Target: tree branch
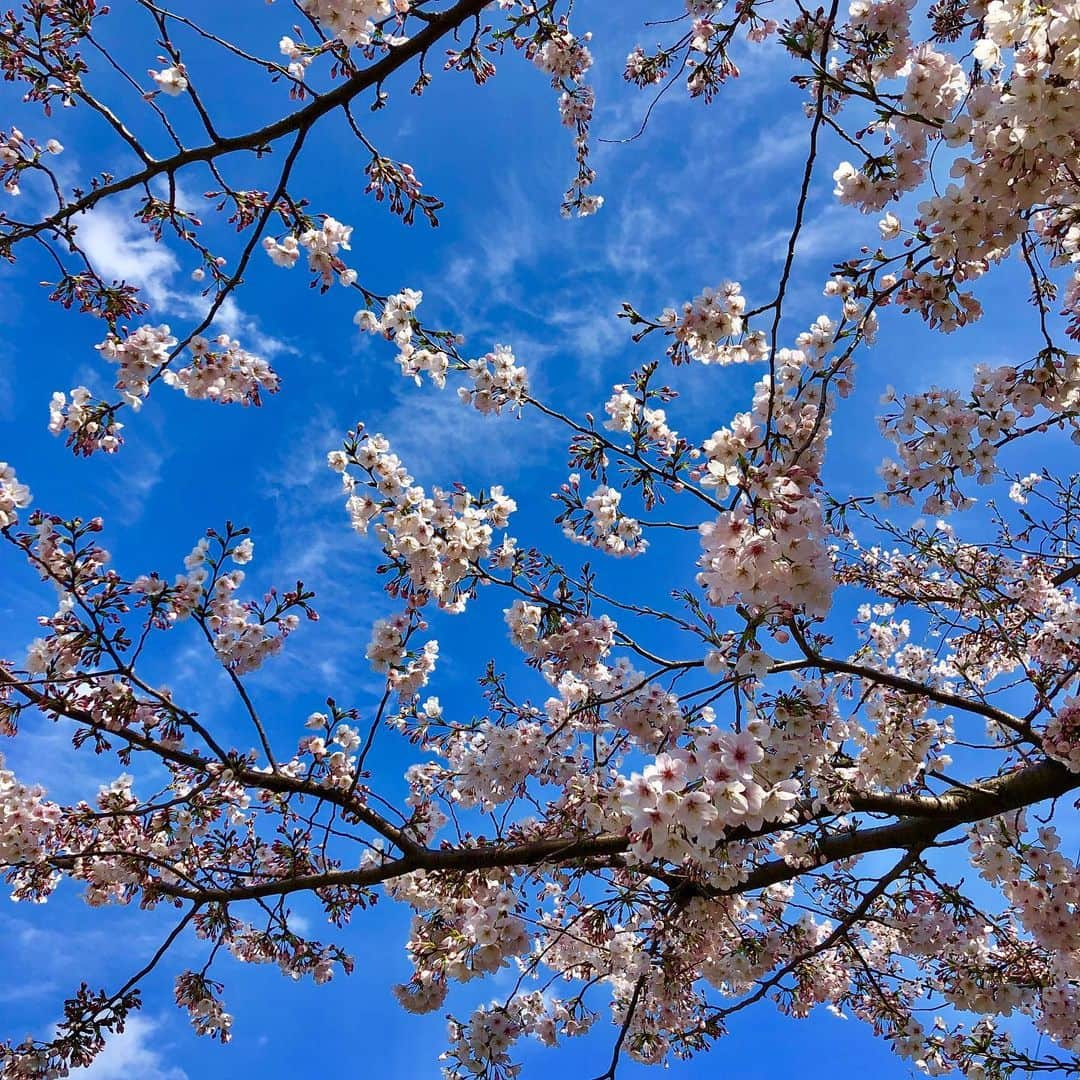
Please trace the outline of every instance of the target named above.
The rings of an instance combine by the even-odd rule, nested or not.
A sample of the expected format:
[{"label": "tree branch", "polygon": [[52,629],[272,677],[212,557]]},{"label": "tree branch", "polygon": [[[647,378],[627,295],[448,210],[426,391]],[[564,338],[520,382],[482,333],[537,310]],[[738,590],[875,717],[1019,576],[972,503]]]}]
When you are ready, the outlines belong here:
[{"label": "tree branch", "polygon": [[212,161],[225,155],[248,149],[262,155],[278,139],[295,132],[305,132],[325,115],[346,104],[364,91],[379,84],[412,59],[430,49],[439,39],[488,5],[489,0],[460,0],[454,6],[431,18],[423,30],[403,44],[389,48],[386,56],[295,112],[260,128],[240,135],[219,138],[207,144],[181,151],[167,158],[153,161],[137,172],[95,188],[37,223],[12,230],[5,239],[8,247],[44,231],[58,230],[73,217],[89,210],[106,198],[146,184],[160,175],[171,174],[191,164]]}]

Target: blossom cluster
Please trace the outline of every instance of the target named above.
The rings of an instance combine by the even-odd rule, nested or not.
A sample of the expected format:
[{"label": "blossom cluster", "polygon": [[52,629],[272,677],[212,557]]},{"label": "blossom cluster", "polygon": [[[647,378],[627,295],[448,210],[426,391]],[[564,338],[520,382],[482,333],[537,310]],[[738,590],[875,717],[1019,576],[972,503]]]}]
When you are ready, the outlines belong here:
[{"label": "blossom cluster", "polygon": [[[447,611],[459,612],[465,608],[469,584],[476,579],[481,561],[491,555],[494,529],[505,526],[517,505],[498,485],[479,498],[460,488],[449,493],[435,487],[430,494],[415,482],[383,435],[365,433],[361,424],[347,438],[344,450],[330,452],[327,464],[340,473],[347,496],[346,507],[355,530],[364,533],[371,526],[399,575],[391,590],[410,596],[418,606],[431,597]],[[360,478],[348,471],[351,465],[360,470]]]},{"label": "blossom cluster", "polygon": [[415,696],[427,682],[435,667],[439,651],[438,641],[428,641],[418,652],[407,649],[409,619],[406,614],[389,619],[375,622],[366,655],[374,670],[386,675],[388,684],[400,697],[407,698]]},{"label": "blossom cluster", "polygon": [[517,915],[517,897],[496,872],[485,880],[473,880],[468,889],[448,893],[439,876],[420,871],[398,879],[387,889],[394,898],[408,903],[416,911],[406,948],[415,967],[415,974],[409,982],[395,988],[395,997],[410,1012],[428,1012],[440,1006],[446,997],[448,980],[467,981],[480,975],[496,971],[511,958],[526,953],[531,943],[525,924]]},{"label": "blossom cluster", "polygon": [[5,768],[4,758],[0,754],[0,862],[6,866],[17,866],[24,863],[36,863],[44,859],[50,847],[49,838],[60,823],[63,816],[59,805],[45,799],[45,790],[38,785],[28,786],[21,783],[11,771]]},{"label": "blossom cluster", "polygon": [[[403,377],[443,388],[453,371],[465,381],[458,396],[484,414],[535,407],[572,428],[570,479],[555,496],[566,536],[614,556],[646,552],[646,534],[697,543],[697,591],[676,577],[678,609],[652,600],[664,582],[621,595],[592,564],[574,570],[504,534],[517,505],[504,491],[420,486],[383,436],[355,428],[327,462],[341,477],[351,524],[379,539],[393,615],[374,623],[365,655],[388,690],[379,706],[311,713],[290,759],[277,761],[241,675],[259,668],[297,625],[309,593],[240,600],[254,546],[241,529],[199,542],[172,584],[154,572],[126,581],[92,537],[101,523],[31,515],[28,535],[13,530],[30,494],[0,462],[0,529],[58,594],[21,664],[0,664],[0,734],[15,735],[25,708],[71,724],[75,743],[137,763],[156,758],[153,796],[140,797],[124,775],[74,807],[58,807],[0,765],[0,853],[18,900],[43,900],[65,875],[84,884],[87,904],[182,904],[207,951],[325,983],[344,954],[304,939],[283,898],[306,892],[338,926],[382,891],[412,908],[411,978],[394,993],[408,1012],[440,1010],[451,986],[514,967],[521,978],[507,997],[451,1021],[446,1077],[514,1078],[513,1043],[529,1035],[547,1045],[590,1028],[595,993],[606,993],[621,1052],[650,1064],[702,1050],[744,1004],[771,1000],[798,1018],[820,1005],[868,1022],[925,1073],[993,1077],[1060,1063],[1021,1056],[1010,1041],[1018,1014],[1065,1050],[1080,1051],[1080,872],[1048,820],[1067,813],[1080,781],[1080,606],[1075,546],[1080,480],[1002,472],[1000,452],[1031,432],[1080,433],[1080,360],[1052,344],[1055,285],[1040,256],[1076,274],[1060,295],[1080,337],[1080,205],[1075,192],[1080,83],[1080,17],[1060,0],[932,4],[931,44],[913,42],[914,0],[853,0],[847,18],[793,12],[782,40],[801,63],[813,132],[831,126],[863,151],[878,136],[885,147],[835,171],[837,198],[874,213],[933,179],[915,214],[884,213],[863,258],[839,263],[824,291],[840,307],[779,348],[781,318],[790,318],[806,186],[775,299],[755,310],[732,281],[650,321],[623,307],[631,323],[666,337],[671,361],[717,367],[768,361],[747,410],[680,437],[669,388],[652,386],[653,363],[613,387],[601,418],[576,422],[530,397],[528,373],[506,345],[467,361],[460,337],[421,325],[418,290],[364,298],[356,325],[393,341]],[[1021,243],[1046,346],[1029,366],[977,367],[971,393],[937,388],[889,400],[882,426],[899,459],[883,467],[887,497],[937,513],[971,505],[962,481],[1004,481],[1013,505],[995,506],[995,541],[964,542],[948,524],[900,526],[823,487],[822,465],[837,406],[853,387],[855,347],[873,343],[879,306],[893,302],[948,332],[981,314],[969,286]],[[188,367],[168,327],[124,328],[131,296],[104,287],[97,304],[112,331],[99,350],[120,369],[116,387],[135,409],[158,379],[194,398],[256,405],[279,377],[229,336],[191,339]],[[488,54],[509,40],[551,79],[579,166],[563,208],[592,213],[590,50],[549,5],[500,0],[510,31],[484,24],[450,61],[486,78]],[[481,712],[420,699],[440,657],[423,616],[427,603],[459,613],[483,585],[502,595],[505,626],[540,694],[523,700],[493,661],[481,679]],[[246,752],[135,669],[151,633],[191,619],[229,673],[263,746]],[[407,15],[433,37],[464,5],[428,13],[402,0],[300,0],[324,31],[312,47],[282,37],[297,98],[310,60],[331,55],[345,95],[364,81],[348,49],[397,63],[388,22]],[[627,77],[651,87],[677,67],[705,100],[736,68],[726,51],[738,28],[757,41],[778,29],[747,1],[685,0],[678,48],[630,54]],[[260,191],[236,199],[243,228],[265,207],[286,232],[262,241],[274,265],[307,264],[321,289],[358,284],[345,260],[353,230],[286,192],[272,208]],[[49,428],[84,454],[120,445],[115,410],[80,386],[52,398]],[[177,979],[176,996],[199,1033],[227,1040],[232,1022],[207,967]],[[376,736],[389,725],[417,748],[400,814],[376,790]],[[950,881],[953,829],[968,822],[970,863],[1005,902],[986,904]],[[368,190],[417,201],[416,174],[373,151]],[[0,1074],[21,1079],[67,1072],[29,1042],[25,1053],[0,1043]],[[48,153],[16,132],[0,138],[0,177],[7,186]],[[838,584],[860,595],[852,648],[824,622]],[[150,74],[163,95],[191,89],[176,53],[174,66]],[[856,99],[868,126],[849,136],[839,128],[844,103]],[[922,1020],[929,1004],[976,1015],[976,1023]],[[113,1001],[68,1008],[94,1029]],[[64,27],[65,5],[43,4],[43,22]],[[973,58],[946,47],[971,30]],[[70,1040],[80,1054],[96,1050],[93,1033]],[[888,539],[863,548],[855,526]],[[225,265],[200,247],[205,268]]]},{"label": "blossom cluster", "polygon": [[279,595],[272,589],[261,602],[236,600],[235,594],[245,580],[245,572],[237,568],[224,572],[222,565],[227,557],[238,566],[251,562],[254,543],[246,537],[228,547],[219,540],[219,552],[212,556],[210,539],[204,536],[184,559],[186,573],[177,575],[172,586],[156,574],[140,575],[130,584],[131,592],[151,606],[157,615],[169,624],[194,616],[204,622],[216,655],[233,672],[241,674],[255,670],[280,650],[286,637],[298,627],[300,621],[297,609],[304,611],[309,619],[318,618],[306,602],[311,597],[300,589]]},{"label": "blossom cluster", "polygon": [[121,431],[124,425],[116,420],[102,402],[96,402],[90,390],[83,385],[70,390],[70,402],[65,394],[58,391],[53,393],[50,402],[50,432],[55,435],[67,432],[69,441],[79,454],[89,455],[96,451],[115,452],[122,443]]},{"label": "blossom cluster", "polygon": [[236,600],[231,596],[242,584],[244,577],[243,571],[235,570],[218,577],[214,584],[213,592],[208,605],[207,625],[214,635],[214,650],[227,667],[239,674],[255,670],[282,647],[285,638],[300,622],[295,614],[287,616],[275,625],[265,623],[260,619],[252,619],[251,607]]},{"label": "blossom cluster", "polygon": [[[219,659],[232,671],[241,674],[258,669],[271,656],[280,651],[285,639],[299,624],[299,616],[293,612],[265,614],[254,602],[240,602],[233,596],[245,579],[243,570],[234,570],[215,574],[206,600],[205,617],[207,627],[213,636],[213,647]],[[210,546],[208,539],[202,538],[185,560],[187,571],[183,581],[177,580],[177,588],[201,592],[208,577],[207,560]],[[229,552],[234,563],[245,564],[251,560],[253,548],[250,539],[244,539]]]},{"label": "blossom cluster", "polygon": [[307,267],[315,273],[323,291],[327,290],[334,282],[335,276],[340,284],[347,287],[353,285],[357,278],[356,271],[349,269],[341,258],[338,252],[351,250],[350,242],[353,227],[345,225],[328,215],[322,218],[321,227],[305,229],[298,234],[288,233],[280,241],[269,235],[263,238],[262,245],[274,265],[288,269],[294,268],[302,250],[307,251]]},{"label": "blossom cluster", "polygon": [[169,327],[165,324],[156,327],[148,325],[137,328],[121,337],[111,331],[102,343],[95,347],[105,359],[118,365],[118,372],[115,386],[124,401],[135,410],[139,410],[150,391],[150,380],[171,360],[171,351],[178,344]]},{"label": "blossom cluster", "polygon": [[177,370],[166,370],[162,377],[166,384],[182,391],[187,398],[211,400],[223,404],[260,405],[262,390],[274,394],[280,386],[279,377],[266,361],[242,348],[239,342],[222,333],[212,343],[199,335],[192,339],[189,347],[193,360],[191,364]]},{"label": "blossom cluster", "polygon": [[424,297],[421,291],[407,288],[386,298],[379,314],[369,308],[360,309],[356,314],[353,321],[363,332],[382,335],[396,344],[401,352],[400,362],[404,374],[415,376],[419,369],[410,368],[410,359],[414,350],[413,343],[414,331],[418,329],[414,313]]},{"label": "blossom cluster", "polygon": [[[331,731],[326,715],[314,712],[308,719],[305,727],[325,730],[323,735],[312,735],[303,737],[298,744],[298,755],[310,755],[316,766],[314,774],[326,787],[342,790],[351,790],[355,788],[357,758],[355,753],[361,746],[362,741],[357,730],[345,723],[333,723]],[[304,769],[299,756],[285,767],[297,775],[303,775]]]},{"label": "blossom cluster", "polygon": [[[394,342],[398,349],[397,360],[403,374],[420,386],[422,374],[427,374],[434,385],[443,389],[451,364],[451,356],[423,330],[415,314],[423,298],[422,291],[407,288],[386,298],[378,313],[369,307],[361,309],[355,315],[354,322],[363,332],[380,335]],[[485,414],[498,414],[507,406],[520,410],[529,395],[528,369],[518,363],[510,347],[498,343],[491,352],[476,359],[465,361],[455,358],[454,368],[469,376],[473,385],[458,387],[458,398]]]},{"label": "blossom cluster", "polygon": [[759,828],[764,821],[781,821],[788,815],[800,792],[799,783],[791,778],[765,788],[754,777],[754,766],[765,757],[761,743],[749,729],[735,735],[713,728],[705,731],[692,748],[660,755],[640,773],[635,773],[623,782],[620,801],[634,837],[630,850],[639,860],[662,859],[679,864],[691,857],[710,864],[713,850],[729,828],[742,825]]},{"label": "blossom cluster", "polygon": [[30,505],[31,499],[30,489],[26,485],[19,482],[13,467],[6,462],[0,461],[0,529],[11,527],[19,521],[17,511]]},{"label": "blossom cluster", "polygon": [[334,36],[349,46],[362,47],[370,44],[376,32],[376,24],[391,15],[395,10],[401,13],[409,8],[409,0],[371,0],[303,0],[302,7]]},{"label": "blossom cluster", "polygon": [[[885,155],[869,154],[862,168],[843,161],[834,174],[838,199],[869,212],[919,187],[929,175],[935,147],[943,142],[955,151],[949,172],[955,182],[941,185],[919,204],[918,239],[934,260],[931,267],[907,269],[901,302],[947,330],[979,316],[980,308],[970,293],[958,293],[957,284],[981,276],[1019,241],[1031,216],[1037,233],[1059,263],[1077,262],[1067,237],[1077,215],[1069,162],[1076,153],[1075,117],[1080,106],[1080,86],[1074,61],[1080,27],[1066,8],[1054,3],[1044,8],[998,0],[986,4],[972,56],[980,68],[970,74],[936,43],[914,44],[911,37],[912,3],[883,0],[851,7],[851,41],[863,40],[836,73],[871,80],[880,102],[886,102],[885,85],[893,78],[905,79],[901,91],[867,130],[887,134]],[[1072,317],[1078,298],[1075,274],[1065,297],[1065,309]]]},{"label": "blossom cluster", "polygon": [[899,460],[886,460],[879,471],[885,483],[884,496],[911,506],[914,492],[927,491],[923,512],[941,514],[972,505],[972,499],[959,488],[963,478],[973,477],[978,484],[987,484],[994,478],[999,451],[1025,423],[1041,411],[1049,420],[1071,430],[1072,441],[1080,443],[1080,356],[1063,355],[1024,367],[976,364],[970,394],[934,387],[921,393],[905,395],[899,399],[890,391],[884,400],[894,408],[882,418],[882,431],[896,447]]},{"label": "blossom cluster", "polygon": [[293,78],[298,80],[302,79],[313,58],[313,50],[297,42],[286,34],[279,39],[279,52],[289,60],[288,71]]},{"label": "blossom cluster", "polygon": [[177,1004],[188,1012],[192,1025],[197,1034],[220,1040],[223,1044],[230,1041],[233,1018],[225,1009],[215,991],[216,986],[204,976],[188,970],[176,978],[174,991]]},{"label": "blossom cluster", "polygon": [[186,91],[189,85],[185,70],[182,66],[170,66],[158,71],[153,69],[148,72],[154,82],[156,90],[169,96],[178,96]]},{"label": "blossom cluster", "polygon": [[533,61],[540,70],[553,76],[556,80],[569,79],[577,81],[592,67],[592,57],[587,45],[588,37],[584,41],[576,38],[565,28],[559,28],[544,40],[542,44],[535,50]]},{"label": "blossom cluster", "polygon": [[560,1035],[571,1037],[587,1033],[596,1016],[581,1006],[580,1001],[563,1001],[548,993],[535,991],[530,993],[519,993],[508,1003],[493,1002],[476,1008],[465,1024],[452,1018],[448,1024],[449,1046],[443,1058],[451,1063],[443,1071],[453,1080],[481,1075],[487,1070],[514,1068],[509,1052],[514,1043],[529,1034],[546,1046],[555,1046]]},{"label": "blossom cluster", "polygon": [[557,498],[567,507],[560,517],[565,535],[574,542],[589,545],[614,556],[633,556],[643,553],[648,546],[648,540],[644,539],[640,522],[621,510],[622,491],[601,483],[590,495],[582,496],[580,489],[580,475],[572,473]]},{"label": "blossom cluster", "polygon": [[[103,342],[95,347],[105,359],[119,366],[115,386],[124,402],[138,411],[157,378],[188,397],[226,404],[260,405],[262,392],[275,393],[281,380],[268,362],[247,350],[224,333],[211,340],[196,334],[187,345],[192,358],[189,364],[176,370],[169,367],[179,353],[178,342],[167,325],[145,326],[120,334],[110,331]],[[54,434],[67,433],[67,442],[78,454],[89,455],[96,451],[115,452],[123,441],[120,432],[124,426],[115,419],[115,407],[96,400],[85,385],[71,389],[70,397],[59,391],[52,393],[49,430]]]},{"label": "blossom cluster", "polygon": [[592,34],[577,38],[570,32],[564,20],[560,24],[546,27],[529,43],[527,51],[536,67],[551,77],[552,87],[560,92],[559,110],[562,123],[575,131],[574,143],[577,163],[577,175],[564,196],[562,212],[567,216],[573,213],[580,217],[592,215],[603,206],[603,197],[590,192],[597,175],[589,163],[589,131],[595,107],[595,92],[581,82],[594,61],[587,46]]},{"label": "blossom cluster", "polygon": [[[725,605],[740,599],[758,609],[799,607],[819,615],[830,607],[833,580],[821,508],[815,493],[828,428],[828,407],[814,381],[814,373],[822,370],[833,324],[825,318],[799,338],[800,349],[780,349],[776,355],[776,383],[767,378],[757,383],[752,410],[736,417],[730,427],[718,430],[703,446],[704,466],[690,474],[725,497],[731,489],[739,492],[738,504],[699,526],[703,552],[698,580],[712,604]],[[763,459],[756,456],[768,427],[779,434],[788,450]]]},{"label": "blossom cluster", "polygon": [[40,159],[43,151],[49,154],[60,154],[64,148],[57,139],[49,139],[43,148],[17,128],[13,126],[8,133],[0,133],[0,183],[9,195],[16,196],[20,194],[19,176],[22,171],[35,165]]},{"label": "blossom cluster", "polygon": [[706,522],[700,529],[703,552],[698,582],[706,591],[709,602],[720,607],[741,598],[756,608],[791,605],[819,615],[828,609],[831,598],[831,564],[825,547],[820,506],[814,498],[806,496],[792,480],[785,478],[771,485],[767,492],[773,507],[769,524],[755,523],[753,512],[745,506],[720,515],[715,522]]},{"label": "blossom cluster", "polygon": [[660,325],[668,329],[675,339],[671,354],[674,361],[694,360],[703,364],[725,365],[760,361],[766,357],[766,344],[764,336],[755,330],[744,335],[746,299],[739,283],[729,281],[714,289],[706,289],[691,301],[684,303],[681,312],[667,308],[659,318]]},{"label": "blossom cluster", "polygon": [[498,413],[505,407],[520,409],[528,396],[529,386],[527,369],[518,363],[510,347],[505,345],[495,345],[493,351],[467,364],[473,383],[472,387],[459,387],[458,394],[462,401],[472,405],[483,414]]},{"label": "blossom cluster", "polygon": [[1047,755],[1063,763],[1074,772],[1080,772],[1080,699],[1069,697],[1061,704],[1043,732],[1043,748]]},{"label": "blossom cluster", "polygon": [[665,454],[672,454],[678,445],[678,434],[669,426],[665,410],[661,408],[652,408],[645,404],[622,384],[615,384],[611,396],[604,406],[609,418],[603,423],[607,430],[631,434],[640,438],[647,444]]},{"label": "blossom cluster", "polygon": [[[1039,947],[1031,951],[1048,984],[1038,992],[1037,1028],[1066,1049],[1080,1049],[1080,1021],[1076,1008],[1078,1001],[1073,985],[1080,962],[1080,937],[1072,914],[1080,900],[1080,867],[1060,851],[1061,838],[1052,826],[1043,826],[1029,842],[1021,842],[1027,816],[1022,814],[1010,825],[1000,819],[973,827],[969,839],[970,851],[982,877],[998,885],[1011,904],[1017,921]],[[1008,986],[994,985],[989,993],[974,980],[957,981],[950,994],[956,1004],[976,1011],[1009,1013],[1011,1005],[1033,1012],[1034,994],[1020,982]],[[1015,949],[1015,931],[994,949],[984,943],[979,959],[989,968],[996,956],[1007,963],[1008,950]]]}]

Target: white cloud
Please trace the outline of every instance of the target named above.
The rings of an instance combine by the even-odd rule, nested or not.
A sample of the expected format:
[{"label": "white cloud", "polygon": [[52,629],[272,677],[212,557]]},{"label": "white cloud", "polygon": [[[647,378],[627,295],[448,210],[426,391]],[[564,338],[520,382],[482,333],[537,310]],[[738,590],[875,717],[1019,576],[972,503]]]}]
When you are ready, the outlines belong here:
[{"label": "white cloud", "polygon": [[77,240],[95,269],[102,278],[120,280],[141,286],[154,306],[166,307],[172,294],[167,284],[179,268],[177,258],[164,244],[154,240],[145,229],[137,225],[131,216],[109,208],[101,208],[83,216],[78,223]]},{"label": "white cloud", "polygon": [[[259,327],[256,319],[240,308],[232,295],[226,298],[216,316],[215,325],[223,332],[235,337],[240,338],[254,350],[271,359],[280,354],[298,355],[299,350],[292,346],[263,332]],[[196,308],[201,301],[201,297],[196,303]]]},{"label": "white cloud", "polygon": [[[587,409],[595,407],[595,394],[605,375],[611,373],[606,361],[624,354],[628,335],[627,324],[616,316],[624,294],[611,289],[596,287],[581,290],[581,300],[576,304],[553,304],[548,319],[549,325],[557,330],[563,353],[574,366],[579,378],[576,386],[564,391],[563,404]],[[555,368],[557,363],[549,362],[544,369]],[[582,317],[582,311],[593,313],[591,317]]]},{"label": "white cloud", "polygon": [[[294,689],[301,671],[307,676],[316,671],[327,689],[359,666],[366,676],[368,667],[360,660],[374,618],[386,613],[387,602],[373,571],[383,557],[373,537],[359,537],[350,527],[339,477],[326,465],[326,452],[339,447],[347,425],[331,408],[323,406],[286,434],[283,453],[262,472],[259,480],[276,506],[277,526],[268,536],[274,544],[267,562],[254,571],[269,583],[302,581],[316,592],[314,606],[323,618],[318,624],[305,624],[292,636],[282,654],[259,671],[258,682],[263,689]],[[260,559],[260,536],[255,534],[256,560]]]},{"label": "white cloud", "polygon": [[660,263],[658,256],[675,229],[675,215],[666,208],[660,209],[648,201],[624,199],[611,216],[614,225],[613,234],[606,245],[605,255],[609,264],[623,282],[630,274],[638,277],[655,272]]},{"label": "white cloud", "polygon": [[113,758],[89,753],[78,753],[71,747],[72,728],[62,721],[40,723],[28,717],[26,723],[21,723],[18,738],[4,747],[8,765],[24,783],[41,783],[46,789],[51,799],[66,803],[89,798],[101,787],[108,784],[122,771]]},{"label": "white cloud", "polygon": [[187,1074],[180,1068],[168,1063],[168,1047],[161,1045],[160,1022],[149,1017],[133,1016],[127,1020],[124,1032],[107,1040],[105,1048],[89,1067],[75,1070],[73,1074],[87,1080],[130,1080],[133,1076],[143,1080],[188,1080]]},{"label": "white cloud", "polygon": [[163,177],[157,178],[153,183],[153,187],[158,198],[168,201],[171,197],[176,208],[184,212],[201,218],[208,202],[201,192],[186,186],[186,182],[179,176],[173,176],[170,189],[170,183]]},{"label": "white cloud", "polygon": [[[119,280],[141,287],[151,306],[148,319],[170,313],[201,322],[208,309],[209,300],[198,292],[176,291],[172,285],[181,265],[176,255],[164,242],[155,241],[146,229],[135,221],[130,208],[101,206],[80,218],[77,237],[92,266],[103,278]],[[270,358],[283,353],[296,353],[294,348],[262,331],[256,318],[239,307],[233,296],[228,296],[214,319],[217,331],[242,338],[242,343]],[[191,196],[177,192],[180,205]]]}]

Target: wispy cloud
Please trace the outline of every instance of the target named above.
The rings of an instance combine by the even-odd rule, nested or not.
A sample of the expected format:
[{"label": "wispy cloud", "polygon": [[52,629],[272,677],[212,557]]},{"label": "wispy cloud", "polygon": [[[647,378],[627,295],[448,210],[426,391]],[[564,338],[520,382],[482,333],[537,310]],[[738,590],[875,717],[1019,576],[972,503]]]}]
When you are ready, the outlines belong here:
[{"label": "wispy cloud", "polygon": [[2,349],[0,353],[0,420],[8,420],[13,418],[15,410],[15,392],[13,376],[14,367],[8,349]]},{"label": "wispy cloud", "polygon": [[529,195],[518,180],[512,179],[505,185],[497,219],[512,223],[507,229],[479,229],[468,254],[455,254],[440,273],[440,291],[455,307],[458,317],[470,322],[484,322],[486,313],[498,305],[516,306],[529,299],[517,274],[520,270],[533,264],[544,250],[544,228],[535,208],[535,199]]},{"label": "wispy cloud", "polygon": [[[797,238],[796,257],[802,260],[836,260],[850,254],[853,219],[857,213],[850,208],[830,202],[823,209],[806,220]],[[787,246],[793,223],[789,222],[763,233],[739,248],[735,272],[744,279],[764,267],[773,268],[783,262],[786,256]]]},{"label": "wispy cloud", "polygon": [[156,448],[143,438],[125,448],[122,467],[117,468],[105,487],[110,501],[111,516],[121,525],[131,525],[140,519],[150,498],[164,477],[164,465],[169,455],[168,451]]},{"label": "wispy cloud", "polygon": [[731,177],[742,177],[773,169],[799,156],[804,156],[808,147],[810,122],[805,116],[793,116],[760,132],[748,151],[725,174]]},{"label": "wispy cloud", "polygon": [[[264,332],[261,328],[257,319],[239,307],[233,296],[229,296],[224,301],[215,318],[215,324],[222,332],[241,339],[253,349],[268,358],[284,354],[297,355],[300,351],[293,346]],[[206,308],[202,298],[186,297],[184,302],[192,304],[194,314]]]},{"label": "wispy cloud", "polygon": [[410,471],[423,483],[448,487],[455,479],[472,478],[486,484],[503,480],[510,481],[530,465],[543,458],[551,448],[543,428],[532,417],[519,421],[509,414],[484,418],[463,404],[449,387],[444,392],[407,388],[397,396],[397,403],[383,419],[383,431]]},{"label": "wispy cloud", "polygon": [[[299,672],[317,672],[326,689],[351,672],[368,671],[362,654],[372,622],[386,611],[387,601],[373,579],[381,554],[373,538],[360,538],[350,527],[338,479],[326,465],[326,452],[339,446],[347,424],[329,407],[321,407],[292,430],[282,454],[267,465],[260,478],[277,512],[279,545],[265,564],[265,574],[286,583],[301,580],[316,592],[315,606],[322,618],[318,624],[303,626],[289,641],[283,653],[260,673],[260,682],[268,686],[277,679],[294,680]],[[331,624],[335,628],[332,634],[323,629]]]}]

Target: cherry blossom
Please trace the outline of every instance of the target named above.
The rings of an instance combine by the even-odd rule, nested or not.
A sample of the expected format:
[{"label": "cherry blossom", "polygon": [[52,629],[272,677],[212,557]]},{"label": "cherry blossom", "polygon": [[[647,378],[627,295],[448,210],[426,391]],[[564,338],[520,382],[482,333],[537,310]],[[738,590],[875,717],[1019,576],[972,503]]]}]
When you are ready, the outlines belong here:
[{"label": "cherry blossom", "polygon": [[158,90],[169,96],[177,96],[185,92],[188,88],[188,82],[183,70],[175,65],[159,71],[153,71],[149,72]]},{"label": "cherry blossom", "polygon": [[[41,603],[0,668],[0,863],[13,902],[42,905],[69,887],[93,911],[106,905],[172,920],[165,943],[120,991],[76,984],[43,1038],[0,1044],[0,1077],[48,1078],[90,1065],[166,968],[195,1033],[225,1042],[247,1021],[227,1005],[235,961],[320,985],[351,971],[377,900],[405,905],[410,973],[392,993],[404,1012],[447,1015],[446,1077],[514,1077],[524,1040],[559,1044],[611,1026],[599,1075],[614,1080],[621,1058],[663,1066],[718,1045],[747,1009],[775,1007],[793,1020],[823,1009],[862,1022],[922,1074],[999,1078],[1076,1071],[1080,1052],[1080,874],[1070,842],[1080,788],[1080,482],[1069,449],[1080,443],[1080,19],[1070,7],[866,0],[785,15],[719,0],[676,1],[656,16],[625,60],[624,80],[647,97],[627,106],[605,80],[585,82],[611,51],[563,0],[304,0],[302,26],[282,26],[272,7],[262,47],[154,6],[153,84],[129,114],[108,84],[149,85],[110,49],[106,5],[36,4],[0,34],[3,71],[19,96],[19,127],[0,134],[0,180],[21,215],[0,211],[0,256],[47,274],[45,301],[92,325],[102,359],[115,366],[104,396],[69,371],[48,403],[47,425],[78,457],[117,452],[158,382],[184,398],[255,406],[286,383],[254,325],[236,316],[274,278],[274,308],[246,308],[298,343],[312,326],[338,334],[347,355],[348,310],[400,412],[355,424],[289,510],[294,519],[337,483],[355,536],[332,583],[357,598],[343,646],[368,690],[345,702],[336,665],[296,661],[277,676],[297,683],[276,696],[269,678],[317,614],[304,583],[263,586],[281,547],[229,521],[154,570],[153,551],[109,550],[123,523],[86,515],[78,484],[64,497],[72,517],[34,503],[21,475],[37,479],[52,461],[14,444],[0,468],[0,533]],[[530,79],[550,84],[553,126],[571,133],[577,172],[560,203],[565,215],[590,216],[601,204],[590,143],[594,118],[643,117],[644,130],[671,117],[669,91],[686,92],[686,168],[708,103],[720,100],[746,57],[796,90],[802,166],[792,171],[793,213],[696,283],[657,291],[653,317],[625,299],[628,358],[616,375],[560,384],[521,357],[558,354],[567,315],[541,310],[544,337],[523,337],[513,323],[467,342],[470,283],[433,261],[391,279],[366,213],[390,210],[394,227],[437,225],[443,201],[423,183],[425,145],[413,165],[375,138],[401,138],[397,123],[366,122],[439,78],[501,82],[518,53]],[[511,478],[496,455],[455,476],[451,458],[409,463],[376,426],[419,422],[426,384],[455,395],[439,403],[515,451],[560,438],[559,452]],[[990,355],[973,347],[962,376],[950,377],[922,345],[873,414],[879,335],[956,333],[1005,306],[1032,310],[1029,353]],[[186,281],[113,281],[114,268],[86,241],[88,216],[113,210]],[[52,724],[102,779],[73,768],[64,785],[32,775],[14,741]],[[208,58],[221,56],[267,100],[265,116],[223,124],[206,92]],[[320,188],[317,129],[355,170],[356,198],[340,211]],[[808,279],[819,198],[845,213],[828,277]],[[87,173],[81,127],[55,125],[60,108],[92,115],[116,173]],[[590,332],[590,292],[566,264],[549,267]],[[231,708],[208,710],[191,699],[208,662]],[[864,485],[852,450],[885,446],[879,484]],[[328,920],[327,941],[291,912],[296,894]],[[493,211],[469,258],[497,250],[503,223]],[[375,600],[358,569],[371,555],[387,597]],[[748,146],[718,146],[738,178]],[[429,311],[451,311],[458,325],[432,326]],[[623,346],[605,346],[604,364],[623,364]]]},{"label": "cherry blossom", "polygon": [[9,528],[18,522],[17,510],[26,508],[31,504],[31,491],[26,485],[19,483],[13,467],[6,462],[0,462],[0,528]]}]

